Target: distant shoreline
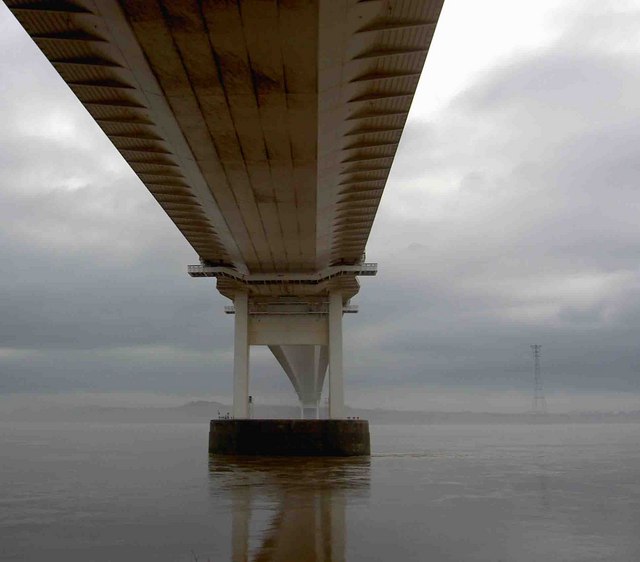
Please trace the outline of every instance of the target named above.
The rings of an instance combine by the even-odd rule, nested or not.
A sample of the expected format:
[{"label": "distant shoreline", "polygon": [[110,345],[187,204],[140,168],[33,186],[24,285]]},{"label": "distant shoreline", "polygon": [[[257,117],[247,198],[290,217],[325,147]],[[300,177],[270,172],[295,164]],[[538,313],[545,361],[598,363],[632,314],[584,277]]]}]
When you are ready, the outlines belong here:
[{"label": "distant shoreline", "polygon": [[[544,415],[525,413],[428,412],[373,409],[347,408],[346,416],[369,420],[372,424],[385,425],[484,424],[543,424],[566,423],[640,423],[640,410],[627,412],[593,412],[551,413]],[[53,406],[45,408],[27,408],[11,412],[0,412],[0,421],[50,421],[143,422],[153,423],[174,422],[190,423],[197,422],[205,422],[227,414],[232,408],[228,405],[216,402],[196,401],[173,407],[69,407]],[[268,419],[281,418],[299,418],[299,408],[291,406],[258,406],[254,408],[252,417]],[[322,410],[321,417],[327,417]]]}]

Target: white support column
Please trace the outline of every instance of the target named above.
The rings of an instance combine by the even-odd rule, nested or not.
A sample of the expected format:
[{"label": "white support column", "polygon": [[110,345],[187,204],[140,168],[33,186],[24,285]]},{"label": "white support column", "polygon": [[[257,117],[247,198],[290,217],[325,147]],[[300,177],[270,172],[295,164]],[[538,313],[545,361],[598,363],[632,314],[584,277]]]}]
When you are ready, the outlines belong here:
[{"label": "white support column", "polygon": [[248,326],[249,322],[248,307],[248,293],[237,293],[234,299],[235,314],[234,351],[234,379],[233,402],[233,417],[236,419],[245,419],[249,417],[249,405],[248,401],[249,393],[249,341]]},{"label": "white support column", "polygon": [[334,291],[330,293],[329,306],[329,419],[339,419],[344,418],[344,399],[343,376],[342,325],[343,307],[342,294],[338,291]]}]

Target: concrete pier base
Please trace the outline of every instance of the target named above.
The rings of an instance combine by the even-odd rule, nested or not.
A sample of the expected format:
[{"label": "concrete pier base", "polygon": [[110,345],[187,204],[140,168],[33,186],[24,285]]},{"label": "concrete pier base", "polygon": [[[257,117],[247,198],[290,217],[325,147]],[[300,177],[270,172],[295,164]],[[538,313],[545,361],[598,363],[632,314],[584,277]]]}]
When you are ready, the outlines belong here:
[{"label": "concrete pier base", "polygon": [[209,453],[216,455],[288,456],[370,456],[370,438],[368,420],[305,420],[301,419],[281,420],[225,420],[211,420],[209,438]]}]

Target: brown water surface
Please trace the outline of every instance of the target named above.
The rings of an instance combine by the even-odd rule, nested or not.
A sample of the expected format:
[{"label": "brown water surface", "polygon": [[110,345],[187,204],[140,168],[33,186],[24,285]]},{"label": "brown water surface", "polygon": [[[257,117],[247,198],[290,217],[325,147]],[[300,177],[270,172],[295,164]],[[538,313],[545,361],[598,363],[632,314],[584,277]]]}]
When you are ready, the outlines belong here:
[{"label": "brown water surface", "polygon": [[240,561],[393,561],[498,562],[580,561],[634,562],[640,559],[640,424],[373,426],[371,459],[210,459],[207,454],[207,424],[4,423],[0,423],[0,561]]}]

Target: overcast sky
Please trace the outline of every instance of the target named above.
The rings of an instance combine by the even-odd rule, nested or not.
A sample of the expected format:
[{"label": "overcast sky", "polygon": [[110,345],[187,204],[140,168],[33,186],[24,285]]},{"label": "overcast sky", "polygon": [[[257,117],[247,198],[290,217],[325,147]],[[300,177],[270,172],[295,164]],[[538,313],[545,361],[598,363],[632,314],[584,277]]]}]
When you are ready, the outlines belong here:
[{"label": "overcast sky", "polygon": [[[379,277],[362,279],[359,314],[345,317],[346,394],[350,404],[381,407],[523,411],[530,406],[533,383],[530,343],[543,344],[543,373],[550,411],[640,408],[640,33],[640,0],[539,0],[535,2],[447,0],[367,249],[367,260],[379,262]],[[232,323],[213,281],[188,278],[185,266],[198,261],[196,255],[6,8],[0,3],[0,391],[5,397],[17,393],[130,396],[146,401],[174,396],[229,399],[232,379]],[[296,401],[288,380],[265,349],[253,349],[251,393],[259,400]]]}]

